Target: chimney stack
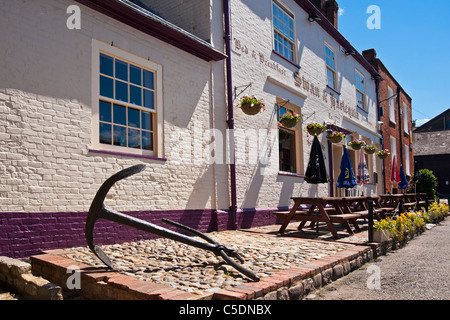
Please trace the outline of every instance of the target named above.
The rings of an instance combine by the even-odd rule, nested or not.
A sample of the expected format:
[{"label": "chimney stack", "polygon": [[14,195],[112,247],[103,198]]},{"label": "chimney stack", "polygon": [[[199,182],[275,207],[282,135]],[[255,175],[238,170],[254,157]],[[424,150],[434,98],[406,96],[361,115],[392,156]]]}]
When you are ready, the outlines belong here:
[{"label": "chimney stack", "polygon": [[375,50],[376,49],[369,49],[362,52],[363,56],[367,61],[373,65],[377,58],[377,54]]},{"label": "chimney stack", "polygon": [[310,1],[316,8],[320,10],[323,15],[333,24],[336,29],[338,29],[338,12],[339,8],[338,3],[334,0],[310,0]]}]

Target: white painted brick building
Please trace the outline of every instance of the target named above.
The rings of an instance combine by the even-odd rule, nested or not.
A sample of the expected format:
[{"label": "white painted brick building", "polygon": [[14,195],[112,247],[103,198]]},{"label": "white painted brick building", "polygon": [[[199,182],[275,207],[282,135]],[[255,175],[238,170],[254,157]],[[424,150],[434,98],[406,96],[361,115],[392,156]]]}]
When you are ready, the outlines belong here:
[{"label": "white painted brick building", "polygon": [[[107,205],[157,223],[161,217],[169,217],[204,231],[234,227],[233,197],[236,197],[237,224],[241,227],[275,222],[270,211],[291,206],[290,196],[336,194],[333,183],[320,185],[318,190],[303,180],[312,140],[303,130],[309,121],[324,122],[352,131],[352,136],[378,145],[375,82],[370,78],[377,73],[358,54],[349,56],[340,51],[353,49],[328,21],[310,22],[307,16],[316,9],[307,1],[230,0],[232,88],[234,105],[244,93],[265,99],[266,111],[251,118],[233,107],[237,156],[235,193],[230,174],[228,127],[226,66],[222,1],[143,1],[49,0],[27,1],[21,0],[0,4],[0,58],[0,206],[1,254],[18,255],[52,247],[78,245],[80,229],[95,193],[103,181],[117,171],[138,163],[147,163],[147,170],[117,184],[108,195]],[[276,104],[303,114],[304,123],[295,127],[295,170],[280,169],[279,130]],[[293,55],[289,60],[274,51],[274,4],[293,20]],[[329,145],[323,134],[321,140],[330,176],[336,175],[343,147]],[[328,88],[325,58],[325,43],[333,50],[336,64],[336,89]],[[372,181],[381,164],[373,157],[368,157],[372,183],[357,188],[357,193],[374,194],[377,187]],[[357,108],[356,71],[364,78],[364,110]],[[75,12],[66,10],[73,4],[80,8],[80,29],[69,29],[66,24]],[[65,230],[72,220],[78,224]],[[351,152],[355,165],[359,157]]]}]

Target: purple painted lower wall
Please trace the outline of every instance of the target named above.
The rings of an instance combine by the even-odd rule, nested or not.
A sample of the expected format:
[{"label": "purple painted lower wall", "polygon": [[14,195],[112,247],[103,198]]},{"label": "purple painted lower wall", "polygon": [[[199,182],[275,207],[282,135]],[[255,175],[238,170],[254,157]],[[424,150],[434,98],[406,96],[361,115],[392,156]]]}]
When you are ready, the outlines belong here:
[{"label": "purple painted lower wall", "polygon": [[[21,258],[38,254],[45,250],[83,246],[87,246],[84,231],[87,214],[86,212],[38,213],[8,212],[4,213],[0,212],[0,256],[6,256],[14,258]],[[215,210],[178,210],[171,211],[125,212],[129,215],[170,229],[174,229],[160,221],[163,217],[191,227],[202,232],[222,231],[232,229],[231,215],[229,211]],[[156,236],[145,232],[104,220],[98,220],[95,225],[94,236],[95,243],[99,245],[127,242],[155,238]],[[268,208],[264,209],[249,209],[239,210],[237,214],[239,228],[244,229],[276,223],[276,217],[271,213],[278,208]]]}]

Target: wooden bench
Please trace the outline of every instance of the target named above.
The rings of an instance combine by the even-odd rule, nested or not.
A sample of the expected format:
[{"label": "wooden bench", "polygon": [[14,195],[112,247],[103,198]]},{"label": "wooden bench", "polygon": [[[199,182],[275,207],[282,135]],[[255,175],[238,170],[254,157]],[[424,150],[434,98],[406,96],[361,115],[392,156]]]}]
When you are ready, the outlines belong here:
[{"label": "wooden bench", "polygon": [[[277,212],[272,212],[272,214],[276,215],[277,219],[282,220],[286,220],[288,216],[291,213],[288,211],[275,211]],[[292,220],[297,221],[302,221],[298,219],[298,217],[303,216],[307,214],[307,211],[296,211],[296,212],[292,218]]]}]

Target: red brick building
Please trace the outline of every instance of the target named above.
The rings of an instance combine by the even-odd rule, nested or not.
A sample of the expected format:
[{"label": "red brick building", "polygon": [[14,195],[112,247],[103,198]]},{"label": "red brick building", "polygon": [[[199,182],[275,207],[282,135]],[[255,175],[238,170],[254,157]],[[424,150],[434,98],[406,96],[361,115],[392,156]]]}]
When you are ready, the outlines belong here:
[{"label": "red brick building", "polygon": [[364,57],[378,72],[383,77],[379,81],[379,98],[380,104],[379,121],[383,122],[381,131],[383,136],[384,148],[390,150],[391,156],[384,161],[384,171],[381,175],[384,179],[384,193],[397,193],[398,183],[391,181],[391,173],[394,156],[395,156],[399,170],[402,164],[408,180],[414,172],[414,158],[412,140],[412,100],[378,57],[374,48],[363,52]]}]

